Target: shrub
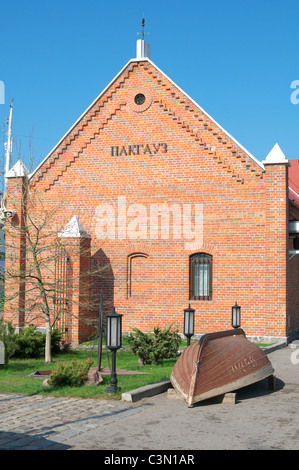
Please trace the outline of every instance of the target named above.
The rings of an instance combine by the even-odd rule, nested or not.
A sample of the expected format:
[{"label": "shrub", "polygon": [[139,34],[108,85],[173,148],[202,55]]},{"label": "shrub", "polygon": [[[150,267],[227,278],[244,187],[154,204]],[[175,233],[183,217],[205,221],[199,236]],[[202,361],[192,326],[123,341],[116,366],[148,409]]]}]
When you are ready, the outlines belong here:
[{"label": "shrub", "polygon": [[15,340],[16,348],[14,356],[20,358],[37,358],[41,357],[44,353],[45,347],[45,335],[39,331],[37,331],[36,326],[31,324],[27,327],[23,329],[18,335],[17,333]]},{"label": "shrub", "polygon": [[11,322],[5,322],[3,318],[0,318],[0,341],[4,342],[5,350],[5,365],[8,361],[8,359],[14,355],[16,347],[15,342],[16,335],[14,327],[13,327]]},{"label": "shrub", "polygon": [[[20,358],[38,358],[43,356],[45,352],[45,347],[46,335],[37,330],[37,327],[32,324],[27,327],[23,329],[19,334],[15,335],[15,347],[14,356]],[[62,339],[62,334],[61,330],[57,329],[53,329],[51,335],[51,349],[52,353],[56,353],[60,351],[60,343]]]},{"label": "shrub", "polygon": [[145,333],[136,328],[132,328],[134,333],[129,333],[128,340],[130,347],[134,354],[137,354],[144,364],[157,364],[164,359],[174,358],[177,357],[177,353],[181,340],[181,339],[178,333],[178,329],[174,329],[172,323],[170,326],[162,329],[158,326],[153,329],[153,333],[149,332]]},{"label": "shrub", "polygon": [[57,370],[53,371],[50,375],[48,382],[49,385],[60,386],[79,386],[83,385],[87,378],[88,372],[92,362],[91,358],[87,360],[83,363],[75,359],[68,363],[58,363]]}]

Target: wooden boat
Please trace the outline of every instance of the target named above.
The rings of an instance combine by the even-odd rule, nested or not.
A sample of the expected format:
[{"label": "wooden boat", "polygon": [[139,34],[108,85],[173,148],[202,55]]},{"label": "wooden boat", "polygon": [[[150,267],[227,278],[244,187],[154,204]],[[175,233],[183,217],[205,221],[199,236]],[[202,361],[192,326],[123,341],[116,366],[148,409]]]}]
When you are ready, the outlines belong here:
[{"label": "wooden boat", "polygon": [[261,348],[247,339],[245,333],[241,328],[237,329],[203,335],[199,341],[192,344],[185,349],[174,366],[170,378],[170,380],[174,388],[184,399],[190,408],[197,402],[233,391],[259,381],[273,374],[274,370],[268,358]]}]

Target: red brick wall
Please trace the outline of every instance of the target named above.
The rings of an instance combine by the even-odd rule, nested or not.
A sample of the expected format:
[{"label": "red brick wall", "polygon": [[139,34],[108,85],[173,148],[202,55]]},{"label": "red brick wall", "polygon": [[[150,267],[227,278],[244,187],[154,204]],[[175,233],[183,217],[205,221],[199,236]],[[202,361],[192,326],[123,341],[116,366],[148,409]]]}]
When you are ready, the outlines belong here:
[{"label": "red brick wall", "polygon": [[[32,186],[44,192],[45,207],[53,207],[63,193],[68,195],[62,217],[69,219],[75,213],[92,237],[91,246],[91,263],[102,266],[103,270],[91,283],[91,298],[96,301],[103,289],[105,314],[115,305],[117,312],[123,314],[123,329],[128,332],[133,327],[150,330],[157,325],[168,325],[173,321],[183,332],[183,310],[189,303],[189,255],[200,250],[213,255],[213,297],[211,301],[190,301],[196,312],[195,332],[199,334],[231,328],[231,307],[236,301],[241,305],[242,325],[247,335],[286,336],[287,309],[286,288],[288,202],[287,197],[287,168],[283,165],[267,165],[265,172],[150,63],[145,61],[130,64],[93,106],[36,173],[32,180]],[[150,207],[155,203],[177,204],[182,213],[184,204],[203,206],[203,247],[199,241],[193,249],[186,249],[185,239],[173,239],[171,217],[169,238],[150,239]],[[134,210],[140,209],[139,222],[146,224],[148,235],[144,241],[118,236],[118,196],[126,196],[128,227],[133,230]],[[97,240],[97,208],[101,204],[110,204],[116,217],[115,239]],[[128,296],[128,261],[132,253],[142,253],[147,256],[133,261],[133,296]],[[146,95],[146,108],[139,113],[133,98],[139,91]],[[290,325],[298,325],[298,312],[288,310],[291,317]],[[142,145],[137,156],[137,145]],[[146,145],[150,143],[151,153]]]},{"label": "red brick wall", "polygon": [[274,324],[271,329],[274,331],[273,336],[286,336],[286,313],[287,306],[286,297],[288,246],[288,222],[289,218],[288,209],[288,200],[287,196],[288,192],[287,184],[288,180],[288,165],[266,165],[265,181],[267,190],[266,195],[266,206],[267,210],[266,225],[266,241],[267,245],[266,258],[266,271],[265,302],[270,314],[264,318],[265,328],[269,329],[269,324]]}]

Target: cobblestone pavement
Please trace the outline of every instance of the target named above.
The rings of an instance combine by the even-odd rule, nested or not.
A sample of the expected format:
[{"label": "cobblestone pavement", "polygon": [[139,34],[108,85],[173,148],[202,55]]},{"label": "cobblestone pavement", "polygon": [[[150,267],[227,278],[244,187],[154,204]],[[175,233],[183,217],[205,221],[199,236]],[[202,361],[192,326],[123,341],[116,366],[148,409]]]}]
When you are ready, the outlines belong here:
[{"label": "cobblestone pavement", "polygon": [[295,363],[291,361],[292,350],[287,347],[273,352],[269,356],[277,377],[277,387],[274,392],[269,390],[267,380],[254,384],[237,392],[237,405],[218,403],[212,400],[200,403],[189,409],[182,400],[172,400],[167,397],[167,392],[135,403],[97,399],[56,398],[49,396],[23,396],[15,394],[0,394],[0,449],[53,450],[102,450],[106,452],[137,450],[168,449],[182,450],[223,449],[248,449],[257,450],[270,449],[299,450],[299,349]]},{"label": "cobblestone pavement", "polygon": [[101,434],[102,426],[110,423],[115,420],[119,420],[139,412],[144,405],[96,399],[84,399],[44,396],[26,396],[14,394],[0,394],[0,449],[24,449],[28,450],[49,449],[67,449],[71,447],[67,442],[72,438],[90,431],[94,434]]}]

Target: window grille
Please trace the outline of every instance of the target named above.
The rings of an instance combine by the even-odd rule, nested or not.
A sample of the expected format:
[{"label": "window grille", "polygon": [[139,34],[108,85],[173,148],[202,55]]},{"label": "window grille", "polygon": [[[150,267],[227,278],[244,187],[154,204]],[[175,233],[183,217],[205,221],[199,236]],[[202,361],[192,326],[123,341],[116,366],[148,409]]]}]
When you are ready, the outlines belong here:
[{"label": "window grille", "polygon": [[212,300],[212,262],[213,258],[211,255],[204,253],[198,253],[190,256],[190,265],[189,288],[189,300]]}]

